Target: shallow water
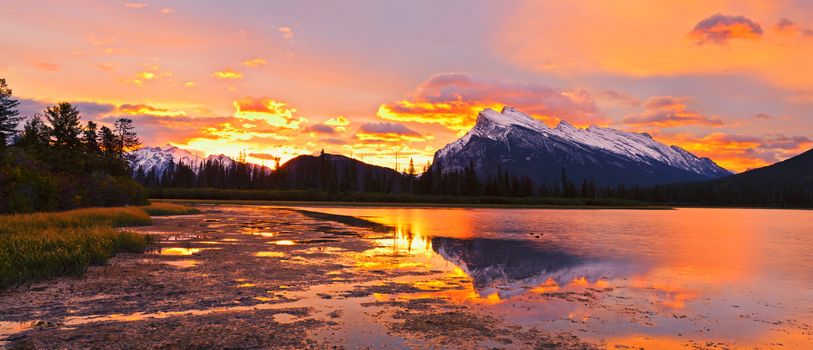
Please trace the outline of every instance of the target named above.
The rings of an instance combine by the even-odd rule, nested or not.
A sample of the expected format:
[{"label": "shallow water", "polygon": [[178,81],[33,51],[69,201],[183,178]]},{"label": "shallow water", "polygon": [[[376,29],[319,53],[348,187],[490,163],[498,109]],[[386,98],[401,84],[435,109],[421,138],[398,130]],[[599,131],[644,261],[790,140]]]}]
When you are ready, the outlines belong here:
[{"label": "shallow water", "polygon": [[[420,348],[681,348],[813,348],[813,237],[813,211],[710,209],[683,209],[662,211],[315,207],[304,208],[218,205],[201,207],[201,215],[159,218],[156,225],[131,229],[156,235],[159,243],[149,254],[122,254],[107,266],[93,268],[81,278],[65,277],[0,294],[0,343],[32,341],[54,347],[133,347],[109,342],[110,335],[129,334],[141,340],[140,347],[169,347],[192,340],[225,347]],[[300,212],[291,209],[354,216],[385,225]],[[162,336],[142,337],[145,333],[162,332]]]},{"label": "shallow water", "polygon": [[397,296],[401,298],[436,297],[498,313],[507,320],[522,325],[573,332],[579,336],[608,344],[621,344],[661,348],[718,342],[737,347],[758,347],[813,348],[813,224],[813,211],[740,209],[614,210],[577,210],[309,207],[301,209],[359,217],[395,227],[395,236],[381,239],[377,248],[366,255],[388,253],[412,257],[388,266],[386,260],[357,257],[357,265],[362,268],[436,270],[466,278],[469,290],[444,289],[445,279],[419,281],[415,286],[428,292]]}]

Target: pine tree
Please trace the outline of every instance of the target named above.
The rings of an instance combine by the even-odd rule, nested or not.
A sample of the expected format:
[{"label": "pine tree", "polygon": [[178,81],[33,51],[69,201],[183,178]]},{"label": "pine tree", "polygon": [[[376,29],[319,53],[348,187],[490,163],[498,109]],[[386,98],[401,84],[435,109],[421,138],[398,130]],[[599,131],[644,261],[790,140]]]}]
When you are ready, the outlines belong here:
[{"label": "pine tree", "polygon": [[41,116],[37,114],[35,115],[25,123],[22,133],[16,143],[17,146],[37,151],[42,151],[49,145],[49,137],[50,131],[48,126],[42,121]]},{"label": "pine tree", "polygon": [[114,124],[114,132],[118,140],[119,145],[117,150],[124,155],[128,152],[135,150],[141,143],[136,134],[132,119],[126,118],[119,118]]},{"label": "pine tree", "polygon": [[76,148],[80,143],[79,135],[82,133],[79,111],[69,103],[64,102],[48,108],[44,111],[46,117],[51,126],[52,145],[58,149],[67,149]]},{"label": "pine tree", "polygon": [[414,164],[413,160],[411,157],[409,163],[406,173],[409,183],[409,191],[410,193],[414,193],[414,184],[417,174]]},{"label": "pine tree", "polygon": [[80,121],[81,117],[78,110],[69,103],[63,102],[47,108],[44,113],[50,125],[50,142],[51,146],[48,152],[48,161],[57,171],[74,172],[72,173],[84,171],[82,141],[80,137],[82,133],[82,127]]},{"label": "pine tree", "polygon": [[20,119],[18,116],[19,112],[17,108],[19,101],[12,98],[12,90],[7,85],[5,79],[0,79],[0,148],[5,147],[6,143],[11,140],[12,136],[16,134],[16,128],[19,123]]},{"label": "pine tree", "polygon": [[96,154],[100,152],[99,143],[99,136],[97,130],[97,124],[92,121],[88,121],[83,133],[82,141],[85,145],[88,152],[92,154]]}]

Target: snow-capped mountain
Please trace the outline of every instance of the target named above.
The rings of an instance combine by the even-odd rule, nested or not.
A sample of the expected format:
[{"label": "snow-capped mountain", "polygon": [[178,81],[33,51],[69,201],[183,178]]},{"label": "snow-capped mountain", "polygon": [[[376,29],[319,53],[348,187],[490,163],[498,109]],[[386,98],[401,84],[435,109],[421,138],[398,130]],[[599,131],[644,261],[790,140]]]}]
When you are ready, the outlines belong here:
[{"label": "snow-capped mountain", "polygon": [[227,166],[231,166],[235,161],[231,158],[223,154],[217,155],[210,155],[207,157],[202,157],[186,150],[168,144],[162,147],[144,147],[130,153],[131,157],[130,163],[132,170],[137,171],[139,168],[146,174],[154,170],[156,175],[160,177],[171,162],[178,164],[195,165],[208,160],[216,160]]},{"label": "snow-capped mountain", "polygon": [[543,123],[507,105],[500,113],[490,108],[479,112],[475,126],[461,138],[449,144],[435,154],[434,163],[446,171],[462,169],[472,163],[479,176],[483,178],[496,173],[497,167],[514,175],[531,177],[535,182],[559,181],[563,168],[571,181],[591,180],[602,185],[649,185],[672,182],[714,179],[732,174],[707,158],[700,158],[677,146],[668,146],[654,140],[650,135],[594,126],[583,129],[577,128],[563,120],[556,128],[550,128]]}]

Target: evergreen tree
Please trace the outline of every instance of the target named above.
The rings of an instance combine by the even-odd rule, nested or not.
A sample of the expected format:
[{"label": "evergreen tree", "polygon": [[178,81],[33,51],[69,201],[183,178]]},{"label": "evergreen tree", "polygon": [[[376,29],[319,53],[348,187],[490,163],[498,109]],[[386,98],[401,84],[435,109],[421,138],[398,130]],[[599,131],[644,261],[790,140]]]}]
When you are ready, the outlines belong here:
[{"label": "evergreen tree", "polygon": [[79,135],[82,133],[79,111],[69,103],[65,102],[47,108],[44,112],[46,117],[51,126],[52,145],[58,149],[75,149],[80,143]]},{"label": "evergreen tree", "polygon": [[84,171],[82,141],[80,137],[82,133],[82,127],[80,121],[81,117],[78,110],[69,103],[63,102],[47,108],[44,113],[50,125],[50,140],[51,146],[49,149],[48,160],[57,171],[74,172],[79,172]]},{"label": "evergreen tree", "polygon": [[7,85],[5,79],[0,79],[0,148],[5,147],[6,143],[11,140],[12,136],[16,134],[16,128],[20,120],[18,116],[19,112],[17,108],[20,102],[12,97],[12,90]]},{"label": "evergreen tree", "polygon": [[39,115],[35,115],[25,123],[22,131],[16,143],[17,146],[37,152],[44,150],[49,144],[49,137],[50,131],[48,126],[44,123]]},{"label": "evergreen tree", "polygon": [[121,150],[121,143],[116,135],[112,130],[105,126],[100,129],[100,147],[102,152],[103,166],[107,173],[117,176],[124,176],[128,175],[128,166]]},{"label": "evergreen tree", "polygon": [[97,130],[97,124],[92,121],[88,121],[86,126],[83,132],[83,136],[82,141],[85,145],[88,153],[96,155],[100,152],[99,141],[99,136]]},{"label": "evergreen tree", "polygon": [[126,118],[119,118],[114,124],[114,133],[118,141],[118,150],[122,155],[126,155],[129,152],[135,150],[141,143],[136,134],[132,119]]},{"label": "evergreen tree", "polygon": [[406,176],[408,177],[409,189],[408,189],[410,193],[414,193],[414,184],[417,173],[415,168],[414,163],[412,158],[410,158],[409,164],[407,169],[406,172]]}]

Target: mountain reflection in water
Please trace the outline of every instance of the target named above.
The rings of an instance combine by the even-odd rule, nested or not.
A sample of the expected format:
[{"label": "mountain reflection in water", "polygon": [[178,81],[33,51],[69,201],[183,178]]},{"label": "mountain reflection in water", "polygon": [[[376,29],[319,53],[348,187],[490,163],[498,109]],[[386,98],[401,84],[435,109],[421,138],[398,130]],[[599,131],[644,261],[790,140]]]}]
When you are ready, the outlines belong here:
[{"label": "mountain reflection in water", "polygon": [[544,284],[553,282],[557,285],[564,285],[572,281],[584,279],[592,284],[600,280],[616,278],[629,271],[629,266],[619,262],[603,261],[576,256],[551,245],[539,245],[526,241],[485,238],[461,239],[434,236],[431,240],[433,250],[448,261],[453,263],[472,278],[474,287],[482,297],[496,292],[503,299],[519,294]]},{"label": "mountain reflection in water", "polygon": [[411,285],[421,292],[377,293],[376,300],[389,301],[436,299],[492,312],[507,320],[524,326],[567,331],[602,342],[609,348],[620,347],[645,348],[684,348],[716,341],[734,348],[771,348],[780,343],[786,348],[812,348],[813,339],[813,259],[813,212],[796,210],[724,209],[685,209],[652,211],[618,210],[479,209],[356,207],[319,207],[318,212],[356,217],[394,228],[394,233],[385,237],[375,235],[376,247],[354,257],[356,265],[364,269],[406,271],[395,282]]}]

